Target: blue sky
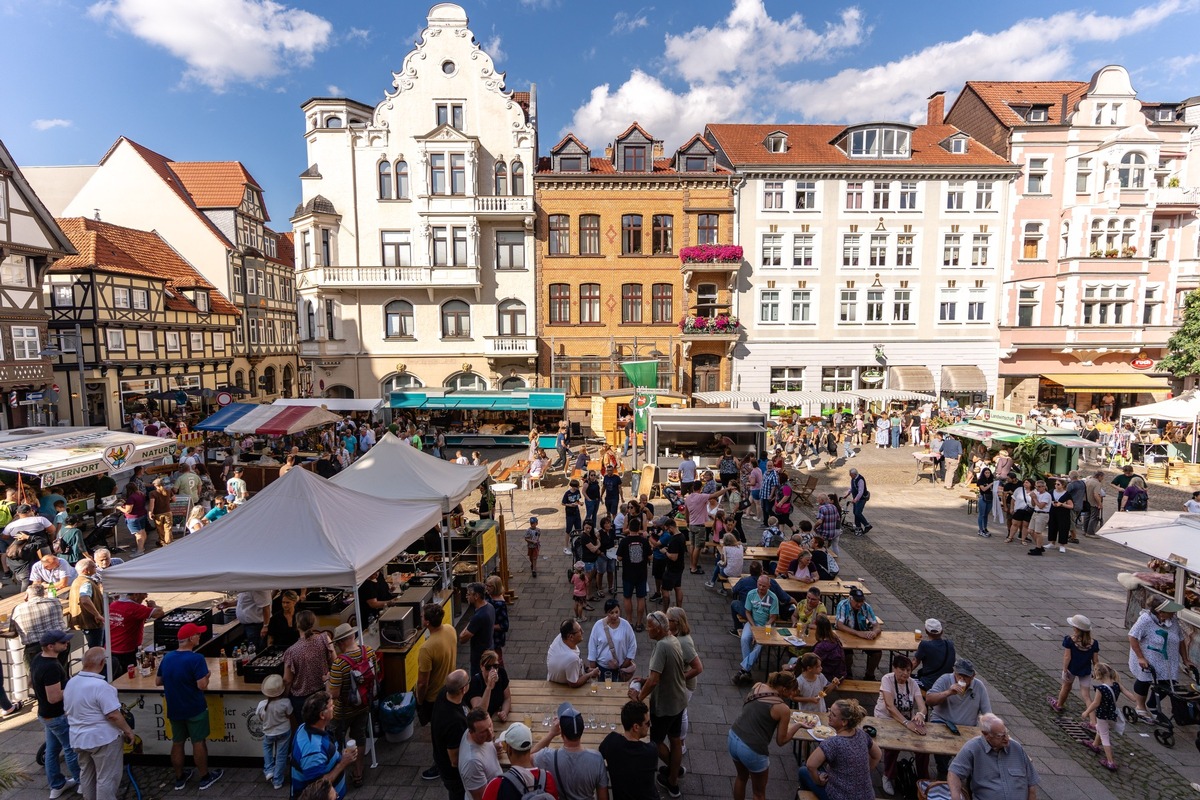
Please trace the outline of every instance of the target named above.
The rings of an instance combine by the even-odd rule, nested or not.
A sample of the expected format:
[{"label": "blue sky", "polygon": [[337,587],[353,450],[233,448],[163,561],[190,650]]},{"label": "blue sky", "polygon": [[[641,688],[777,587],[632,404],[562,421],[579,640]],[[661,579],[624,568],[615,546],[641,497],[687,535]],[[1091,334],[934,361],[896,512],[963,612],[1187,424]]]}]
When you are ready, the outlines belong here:
[{"label": "blue sky", "polygon": [[[1200,23],[1200,0],[967,3],[897,3],[892,0],[863,0],[854,4],[759,0],[712,0],[588,3],[577,0],[476,0],[464,3],[475,36],[516,91],[537,83],[542,153],[572,129],[597,152],[635,118],[673,149],[707,122],[827,122],[923,118],[927,95],[942,88],[952,98],[966,79],[1088,79],[1097,68],[1111,62],[1127,66],[1144,100],[1177,100],[1200,94],[1200,58],[1195,45]],[[283,231],[300,194],[298,175],[306,166],[299,105],[311,96],[338,94],[371,104],[379,102],[423,26],[430,3],[410,0],[0,0],[0,37],[6,50],[5,80],[0,81],[0,136],[21,165],[94,163],[123,134],[176,160],[242,160],[262,185],[275,228]]]}]

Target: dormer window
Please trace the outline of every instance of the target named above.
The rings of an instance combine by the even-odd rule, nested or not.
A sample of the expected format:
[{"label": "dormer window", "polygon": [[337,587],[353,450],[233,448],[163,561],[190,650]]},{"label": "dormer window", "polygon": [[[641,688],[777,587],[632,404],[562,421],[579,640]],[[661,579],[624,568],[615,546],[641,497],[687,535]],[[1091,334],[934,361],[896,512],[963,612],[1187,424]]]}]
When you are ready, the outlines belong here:
[{"label": "dormer window", "polygon": [[708,158],[701,156],[686,156],[684,160],[684,170],[690,172],[702,172],[708,170]]},{"label": "dormer window", "polygon": [[438,126],[449,124],[455,129],[460,131],[464,130],[464,107],[462,103],[438,103],[436,106],[436,123]]},{"label": "dormer window", "polygon": [[198,290],[191,291],[192,301],[200,313],[208,313],[210,309],[209,300],[209,296],[206,291]]},{"label": "dormer window", "polygon": [[910,131],[894,128],[868,128],[851,131],[849,156],[857,158],[907,158],[910,154]]},{"label": "dormer window", "polygon": [[328,116],[325,121],[325,127],[331,129],[343,128],[343,121],[341,117],[335,116]]},{"label": "dormer window", "polygon": [[949,142],[949,152],[953,154],[966,154],[968,147],[968,140],[964,137],[954,137]]},{"label": "dormer window", "polygon": [[783,153],[787,151],[787,138],[786,134],[780,133],[774,133],[767,137],[765,144],[768,151],[772,153]]},{"label": "dormer window", "polygon": [[1155,118],[1155,122],[1174,122],[1176,118],[1176,111],[1174,107],[1160,107],[1156,109]]},{"label": "dormer window", "polygon": [[1026,121],[1032,123],[1045,123],[1048,119],[1048,106],[1032,106],[1028,111],[1026,117]]},{"label": "dormer window", "polygon": [[559,171],[564,172],[582,172],[582,158],[578,156],[562,156],[559,160]]},{"label": "dormer window", "polygon": [[646,171],[646,147],[639,145],[627,145],[623,147],[623,171],[630,172],[639,172]]}]

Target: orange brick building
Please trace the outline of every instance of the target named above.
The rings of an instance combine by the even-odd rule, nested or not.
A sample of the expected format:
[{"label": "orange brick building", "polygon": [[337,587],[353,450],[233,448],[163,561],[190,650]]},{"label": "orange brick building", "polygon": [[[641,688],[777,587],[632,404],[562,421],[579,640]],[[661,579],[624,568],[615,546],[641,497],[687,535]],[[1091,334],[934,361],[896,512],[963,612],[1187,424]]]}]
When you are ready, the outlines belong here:
[{"label": "orange brick building", "polygon": [[635,122],[598,159],[572,134],[563,138],[540,163],[534,178],[538,289],[539,383],[567,391],[568,417],[586,428],[593,394],[630,387],[620,366],[623,361],[658,360],[658,388],[684,394],[728,388],[731,374],[730,355],[741,334],[735,320],[725,319],[719,331],[681,327],[685,317],[728,318],[742,260],[713,263],[682,263],[680,251],[690,246],[724,244],[733,240],[735,174],[716,164],[714,149],[698,135],[667,158],[661,144]]}]

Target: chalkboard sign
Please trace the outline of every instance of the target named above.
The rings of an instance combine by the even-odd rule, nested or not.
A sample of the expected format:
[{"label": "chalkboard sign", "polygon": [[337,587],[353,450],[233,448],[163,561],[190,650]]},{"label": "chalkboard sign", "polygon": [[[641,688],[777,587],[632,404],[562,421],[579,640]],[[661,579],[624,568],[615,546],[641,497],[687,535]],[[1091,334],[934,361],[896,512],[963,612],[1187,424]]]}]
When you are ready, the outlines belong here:
[{"label": "chalkboard sign", "polygon": [[171,501],[170,508],[172,519],[172,528],[182,530],[185,528],[186,522],[191,510],[192,505],[192,501],[189,496],[184,495],[177,496]]}]

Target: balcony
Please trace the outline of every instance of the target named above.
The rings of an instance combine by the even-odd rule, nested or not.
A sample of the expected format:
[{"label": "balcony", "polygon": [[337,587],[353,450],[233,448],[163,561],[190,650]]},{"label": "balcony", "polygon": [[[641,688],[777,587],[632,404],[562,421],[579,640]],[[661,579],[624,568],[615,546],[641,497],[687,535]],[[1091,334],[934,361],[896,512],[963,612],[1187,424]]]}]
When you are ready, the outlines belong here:
[{"label": "balcony", "polygon": [[684,277],[685,289],[690,290],[693,277],[701,273],[725,275],[727,289],[733,289],[743,261],[743,248],[735,245],[701,245],[682,248],[680,252],[681,264],[681,271]]},{"label": "balcony", "polygon": [[349,354],[348,344],[343,340],[299,340],[297,349],[299,357],[308,363],[319,368],[330,370],[337,367],[345,356]]},{"label": "balcony", "polygon": [[297,274],[297,287],[363,289],[405,287],[426,288],[433,299],[433,290],[438,288],[473,289],[477,297],[481,287],[480,266],[461,266],[335,266],[315,267],[299,270]]},{"label": "balcony", "polygon": [[1200,209],[1200,191],[1194,188],[1174,187],[1164,187],[1156,190],[1156,210],[1177,210],[1184,211]]},{"label": "balcony", "polygon": [[522,196],[477,196],[455,195],[427,195],[422,197],[423,205],[419,210],[420,214],[442,216],[475,216],[484,219],[508,219],[523,218],[533,214],[533,198]]},{"label": "balcony", "polygon": [[508,335],[506,336],[485,336],[485,355],[489,358],[524,357],[532,357],[537,355],[537,336]]},{"label": "balcony", "polygon": [[684,347],[684,357],[689,358],[692,344],[700,342],[723,343],[727,357],[741,336],[744,327],[737,318],[727,314],[718,314],[713,316],[688,315],[680,321],[679,326]]}]

